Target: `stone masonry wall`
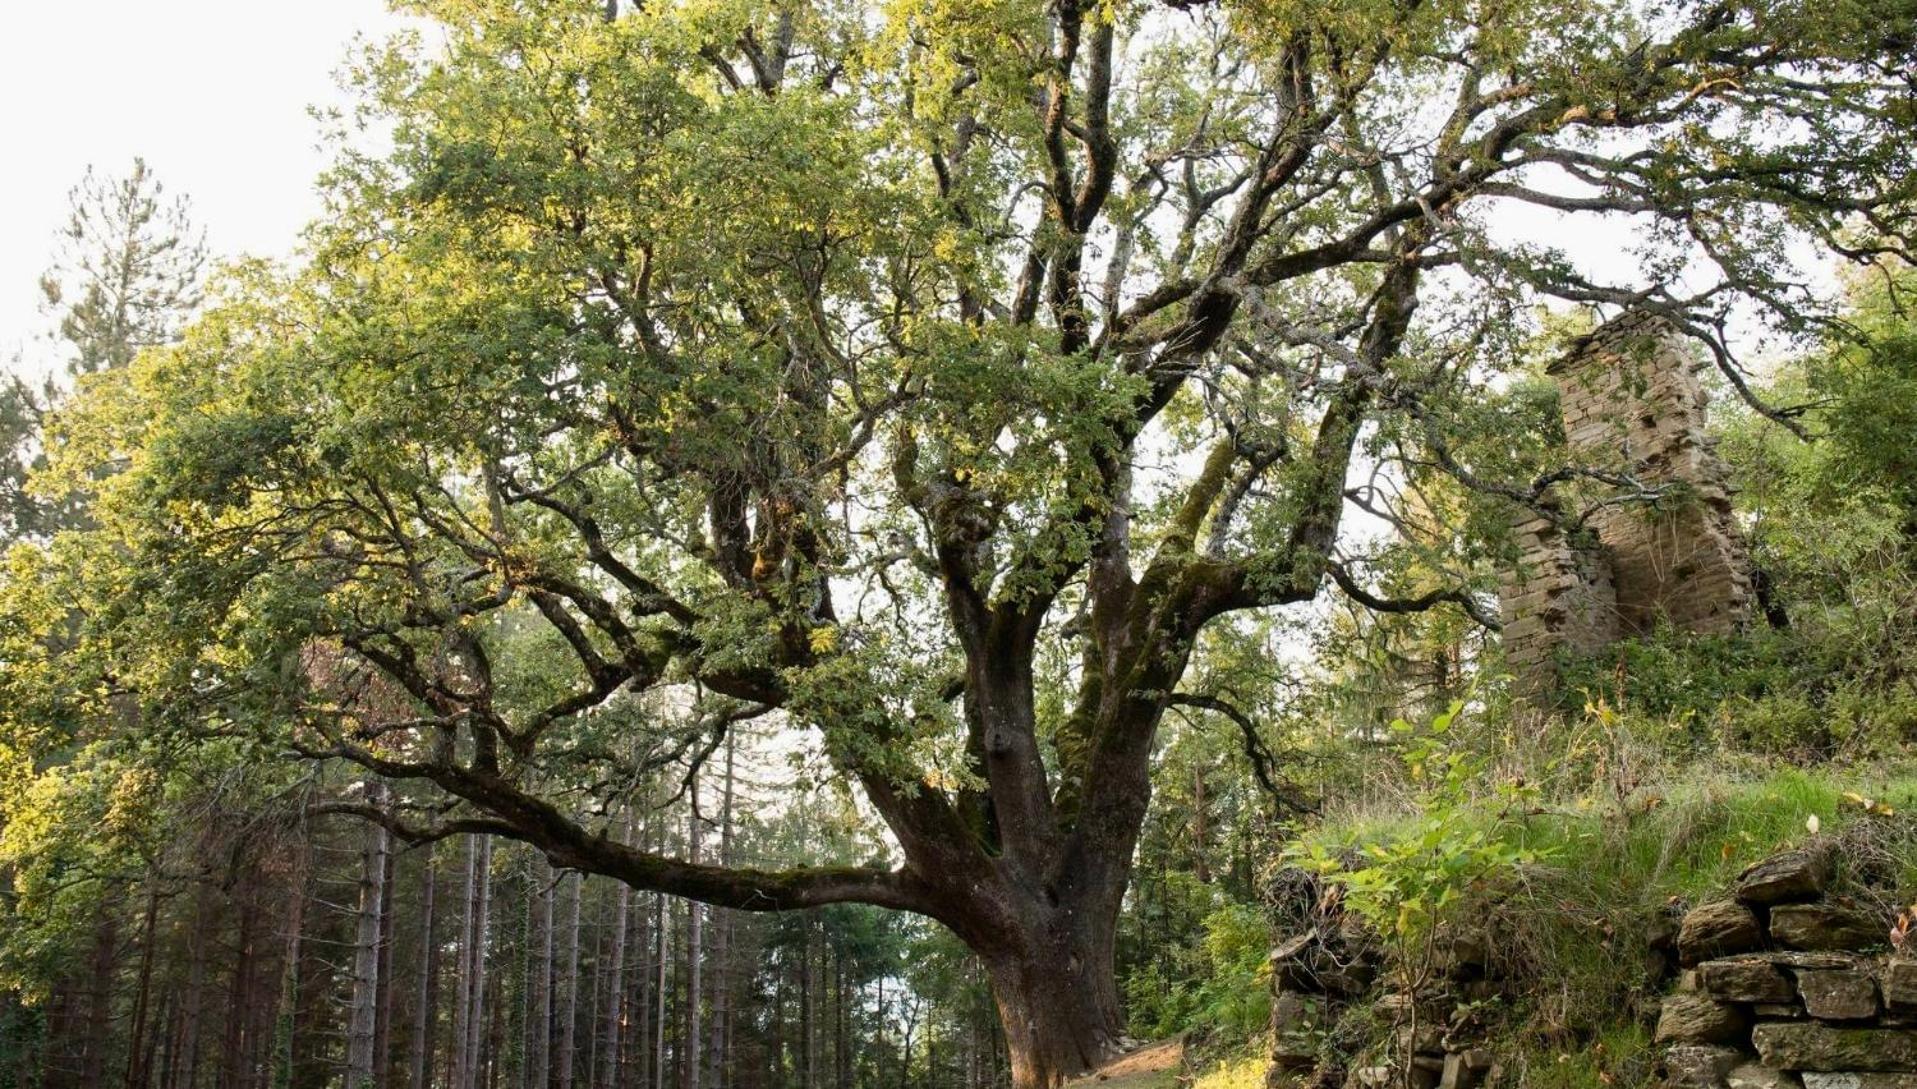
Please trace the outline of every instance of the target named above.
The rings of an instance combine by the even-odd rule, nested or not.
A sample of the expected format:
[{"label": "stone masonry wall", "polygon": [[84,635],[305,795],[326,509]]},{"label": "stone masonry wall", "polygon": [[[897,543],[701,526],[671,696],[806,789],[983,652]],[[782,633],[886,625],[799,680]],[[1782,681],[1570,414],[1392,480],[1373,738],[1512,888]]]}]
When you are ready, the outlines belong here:
[{"label": "stone masonry wall", "polygon": [[1890,922],[1827,892],[1833,866],[1829,851],[1816,846],[1778,855],[1747,869],[1731,897],[1699,906],[1685,916],[1677,939],[1680,963],[1687,965],[1674,993],[1664,999],[1654,1038],[1663,1048],[1664,1085],[1682,1089],[1917,1089],[1917,963],[1890,948]]},{"label": "stone masonry wall", "polygon": [[[1619,638],[1646,633],[1662,623],[1696,634],[1734,631],[1748,619],[1753,598],[1747,553],[1733,521],[1726,469],[1716,455],[1706,429],[1707,398],[1698,376],[1699,364],[1677,332],[1653,316],[1628,314],[1601,327],[1549,369],[1558,386],[1569,455],[1574,463],[1626,475],[1660,495],[1656,502],[1621,500],[1614,490],[1554,496],[1564,517],[1554,520],[1528,511],[1516,528],[1521,560],[1502,582],[1506,658],[1523,686],[1536,690],[1550,687],[1552,658],[1560,646],[1587,653]],[[1570,540],[1562,525],[1574,524],[1578,502],[1583,501],[1582,539]]]}]

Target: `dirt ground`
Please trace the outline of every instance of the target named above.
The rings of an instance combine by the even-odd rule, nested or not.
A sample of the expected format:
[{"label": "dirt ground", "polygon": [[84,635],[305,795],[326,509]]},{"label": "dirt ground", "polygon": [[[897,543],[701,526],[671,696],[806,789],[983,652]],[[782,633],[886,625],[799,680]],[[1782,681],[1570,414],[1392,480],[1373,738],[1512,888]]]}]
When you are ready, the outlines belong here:
[{"label": "dirt ground", "polygon": [[1067,1084],[1066,1089],[1173,1089],[1178,1085],[1177,1076],[1182,1067],[1184,1049],[1182,1040],[1169,1040],[1141,1047],[1114,1061],[1100,1070]]}]

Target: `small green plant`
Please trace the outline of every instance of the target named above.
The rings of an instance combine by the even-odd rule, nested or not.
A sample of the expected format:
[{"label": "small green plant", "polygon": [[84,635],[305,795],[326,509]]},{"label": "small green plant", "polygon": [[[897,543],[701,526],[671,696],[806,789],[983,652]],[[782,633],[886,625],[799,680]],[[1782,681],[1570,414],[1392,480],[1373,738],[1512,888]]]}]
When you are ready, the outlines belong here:
[{"label": "small green plant", "polygon": [[1344,852],[1319,839],[1294,850],[1293,859],[1319,872],[1341,890],[1345,908],[1357,914],[1383,940],[1405,983],[1414,991],[1430,980],[1443,935],[1519,867],[1536,860],[1541,852],[1523,846],[1517,834],[1521,809],[1533,801],[1534,787],[1514,782],[1500,783],[1488,794],[1483,791],[1488,762],[1453,741],[1452,727],[1467,705],[1457,699],[1421,729],[1400,718],[1390,725],[1416,793],[1416,818],[1359,847],[1364,862],[1350,866]]}]

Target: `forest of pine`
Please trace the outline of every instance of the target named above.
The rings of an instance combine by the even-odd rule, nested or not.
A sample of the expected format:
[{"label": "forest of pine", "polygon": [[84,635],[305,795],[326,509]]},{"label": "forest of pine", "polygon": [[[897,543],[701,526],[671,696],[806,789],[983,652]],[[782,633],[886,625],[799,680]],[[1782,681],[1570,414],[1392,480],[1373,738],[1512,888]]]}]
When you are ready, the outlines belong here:
[{"label": "forest of pine", "polygon": [[[1907,1089],[1917,1081],[1916,966],[1917,653],[1917,7],[1888,0],[392,0],[402,29],[359,42],[338,75],[354,106],[326,113],[319,214],[286,258],[213,251],[201,207],[142,159],[90,167],[45,235],[39,314],[0,380],[0,1089],[1050,1089],[1083,1083],[1125,1089]],[[1723,954],[1776,957],[1802,995],[1706,1000]],[[1847,971],[1869,982],[1862,1012],[1815,990]],[[1756,936],[1693,933],[1724,903]],[[1791,919],[1829,904],[1835,924],[1793,939]]]}]

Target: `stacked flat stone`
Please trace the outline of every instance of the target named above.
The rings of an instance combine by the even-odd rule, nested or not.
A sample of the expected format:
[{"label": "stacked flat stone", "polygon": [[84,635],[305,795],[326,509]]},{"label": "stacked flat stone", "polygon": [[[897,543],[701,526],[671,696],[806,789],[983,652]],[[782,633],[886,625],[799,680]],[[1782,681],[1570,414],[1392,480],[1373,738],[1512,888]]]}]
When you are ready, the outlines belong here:
[{"label": "stacked flat stone", "polygon": [[[1491,1053],[1483,1047],[1469,1002],[1483,999],[1498,990],[1488,975],[1489,948],[1480,936],[1459,933],[1438,940],[1433,978],[1418,996],[1379,983],[1378,962],[1372,938],[1353,917],[1341,916],[1281,943],[1272,953],[1274,1051],[1267,1076],[1268,1089],[1297,1089],[1343,1075],[1345,1089],[1478,1089],[1494,1074]],[[1394,1028],[1387,1044],[1346,1070],[1325,1067],[1326,1042],[1342,1012],[1355,1003],[1367,1004],[1376,1016]]]},{"label": "stacked flat stone", "polygon": [[1831,894],[1832,853],[1820,844],[1767,858],[1743,872],[1731,897],[1701,905],[1684,916],[1677,939],[1678,962],[1685,967],[1675,992],[1663,1001],[1654,1039],[1663,1047],[1666,1085],[1694,1089],[1917,1089],[1917,962],[1891,955],[1888,923]]}]

